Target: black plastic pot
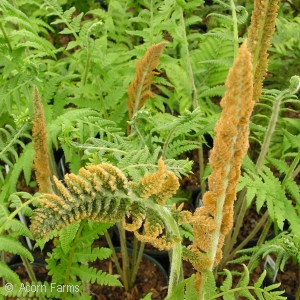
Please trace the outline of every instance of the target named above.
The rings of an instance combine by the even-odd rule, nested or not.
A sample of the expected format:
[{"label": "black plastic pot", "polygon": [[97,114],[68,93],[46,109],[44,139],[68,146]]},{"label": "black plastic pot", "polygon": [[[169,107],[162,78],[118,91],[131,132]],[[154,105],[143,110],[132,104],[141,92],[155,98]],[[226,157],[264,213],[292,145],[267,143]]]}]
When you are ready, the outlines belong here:
[{"label": "black plastic pot", "polygon": [[[282,282],[278,279],[278,274],[279,276],[282,272],[280,270],[276,270],[275,267],[275,261],[268,255],[265,259],[264,265],[261,267],[267,271],[267,274],[264,280],[264,287],[269,286],[275,283],[277,283],[281,282],[281,284],[281,286],[276,290],[284,290],[284,285],[291,284],[295,283],[293,279],[292,282],[285,282],[287,281]],[[295,274],[298,274],[299,270],[298,271],[298,266],[290,262],[293,265],[287,265],[286,264],[284,273],[291,272],[291,277],[292,279]],[[289,300],[295,300],[296,296],[291,294],[287,292],[284,292],[281,296],[285,297]],[[299,281],[298,284],[300,284]]]},{"label": "black plastic pot", "polygon": [[[167,285],[168,284],[169,278],[167,273],[165,269],[161,263],[158,260],[151,256],[145,253],[143,253],[142,257],[148,260],[157,266],[158,268],[163,274],[166,280]],[[121,247],[115,247],[115,251],[118,253],[122,252],[121,251]],[[132,250],[131,248],[127,248],[128,254],[130,255],[132,254]]]},{"label": "black plastic pot", "polygon": [[[279,296],[287,297],[285,298],[288,300],[295,300],[296,298],[295,296],[285,292],[284,293]],[[265,287],[274,284],[274,282],[272,282],[272,281],[267,275],[264,280],[264,285]],[[277,289],[277,290],[281,290],[279,289],[281,288]],[[275,283],[277,283],[276,281]]]}]

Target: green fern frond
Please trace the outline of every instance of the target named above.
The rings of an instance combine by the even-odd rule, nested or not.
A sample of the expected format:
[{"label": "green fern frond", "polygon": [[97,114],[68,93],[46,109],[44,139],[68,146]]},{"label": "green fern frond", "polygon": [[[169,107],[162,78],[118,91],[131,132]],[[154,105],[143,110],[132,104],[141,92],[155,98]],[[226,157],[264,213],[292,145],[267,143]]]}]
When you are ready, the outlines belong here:
[{"label": "green fern frond", "polygon": [[192,275],[191,277],[181,281],[176,287],[173,292],[170,296],[165,299],[169,300],[184,300],[197,299],[197,291],[194,286],[194,276],[196,275]]},{"label": "green fern frond", "polygon": [[85,252],[83,254],[83,251],[76,251],[75,249],[74,256],[74,262],[78,262],[87,261],[92,262],[98,259],[102,260],[105,259],[109,258],[111,256],[112,252],[109,248],[105,248],[101,247],[102,248],[93,248],[92,250],[89,248],[85,248]]},{"label": "green fern frond", "polygon": [[211,296],[212,299],[214,299],[213,297],[216,293],[217,295],[217,288],[215,278],[213,272],[209,271],[205,271],[207,272],[207,283],[205,284],[204,291],[205,296],[208,300]]},{"label": "green fern frond", "polygon": [[88,166],[87,169],[81,168],[78,176],[73,174],[65,175],[66,186],[70,189],[66,189],[56,178],[55,183],[63,196],[63,198],[50,194],[43,195],[39,200],[44,207],[36,209],[33,221],[31,225],[31,229],[38,238],[46,235],[54,229],[58,230],[81,219],[86,219],[103,222],[116,222],[123,219],[132,201],[129,195],[131,192],[126,178],[119,169],[108,164],[101,164],[97,166]]},{"label": "green fern frond", "polygon": [[267,161],[269,162],[282,174],[286,173],[288,171],[289,167],[287,163],[285,161],[277,159],[266,157]]},{"label": "green fern frond", "polygon": [[223,291],[227,291],[231,289],[232,285],[232,276],[229,270],[225,269],[224,271],[226,275],[226,278],[223,282],[220,288]]},{"label": "green fern frond", "polygon": [[261,257],[265,257],[271,253],[276,254],[275,269],[279,269],[279,267],[282,272],[284,270],[284,266],[287,260],[291,257],[295,259],[297,258],[299,252],[298,248],[299,244],[299,236],[285,232],[281,232],[280,234],[271,240],[266,242],[262,245],[258,247],[254,247],[237,251],[237,253],[242,254],[248,254],[248,253],[252,254],[253,260],[257,260]]},{"label": "green fern frond", "polygon": [[144,149],[138,150],[133,150],[124,155],[124,157],[119,161],[118,166],[122,171],[131,176],[134,181],[136,181],[144,175],[144,174],[152,172],[158,168],[156,163],[158,159],[160,152],[160,148],[155,149],[154,153],[150,153],[149,149],[145,147]]},{"label": "green fern frond", "polygon": [[18,236],[20,235],[28,237],[31,239],[33,239],[33,237],[27,226],[26,226],[18,220],[14,219],[12,219],[7,221],[6,221],[4,229],[6,230],[10,230],[12,231],[11,236]]},{"label": "green fern frond", "polygon": [[[258,211],[265,202],[267,206],[270,216],[272,220],[276,221],[277,225],[282,229],[285,220],[288,220],[294,233],[299,231],[300,229],[299,223],[296,211],[291,202],[287,197],[285,191],[282,187],[282,183],[274,175],[268,167],[264,166],[262,170],[258,170],[258,175],[254,172],[249,172],[249,174],[244,173],[240,179],[240,183],[238,189],[245,187],[247,187],[247,192],[246,199],[249,206],[253,199],[256,195],[256,202],[257,209]],[[292,188],[292,192],[294,192],[298,200],[297,191]]]},{"label": "green fern frond", "polygon": [[198,97],[200,98],[205,97],[214,97],[216,96],[223,97],[223,96],[225,92],[226,88],[224,85],[219,85],[221,86],[215,86],[211,88],[207,89],[204,91],[200,93],[199,93]]},{"label": "green fern frond", "polygon": [[22,199],[26,199],[31,200],[33,199],[32,195],[26,192],[15,192],[9,196],[8,202],[10,203],[9,207],[11,208],[18,209],[18,211],[21,211],[24,216],[26,216],[31,217],[33,213],[32,209],[29,206],[30,202],[26,201],[25,203]]},{"label": "green fern frond", "polygon": [[295,199],[298,205],[300,205],[300,188],[298,184],[293,180],[290,179],[286,181],[285,187],[288,192],[292,195],[293,199]]},{"label": "green fern frond", "polygon": [[19,30],[16,30],[10,33],[12,37],[26,38],[30,41],[35,43],[36,44],[40,44],[43,48],[43,49],[47,54],[55,59],[56,57],[51,50],[53,50],[55,49],[52,43],[51,43],[47,40],[35,34],[30,31],[23,29]]},{"label": "green fern frond", "polygon": [[66,254],[69,252],[71,243],[74,239],[78,229],[80,225],[80,221],[73,224],[70,224],[62,229],[60,232],[60,240],[62,249]]},{"label": "green fern frond", "polygon": [[60,116],[54,121],[50,124],[49,129],[49,137],[57,149],[58,147],[58,137],[61,133],[62,129],[62,125],[63,123],[66,127],[67,126],[71,125],[79,120],[83,119],[85,117],[92,116],[96,114],[97,116],[97,113],[92,110],[88,108],[83,108],[85,109],[79,109],[67,111],[67,112]]},{"label": "green fern frond", "polygon": [[78,246],[82,247],[86,247],[87,245],[92,244],[94,240],[98,238],[100,236],[104,235],[104,233],[114,224],[110,223],[104,223],[88,221],[88,226],[83,227],[83,231],[78,240]]},{"label": "green fern frond", "polygon": [[16,145],[17,145],[21,146],[24,150],[25,146],[24,144],[21,140],[21,138],[30,138],[30,135],[26,132],[29,128],[28,123],[24,123],[22,127],[18,128],[14,128],[10,125],[6,125],[5,128],[0,128],[0,159],[10,166],[12,166],[14,162],[12,160],[16,160],[18,159],[18,155],[14,147]]},{"label": "green fern frond", "polygon": [[[14,165],[14,168],[10,170],[5,179],[3,186],[1,187],[0,198],[0,203],[6,200],[8,196],[14,193],[17,182],[22,171],[24,171],[25,177],[27,181],[30,177],[31,167],[31,163],[33,159],[34,152],[32,147],[32,143],[30,143],[25,146],[25,148]],[[29,182],[28,180],[27,185]]]},{"label": "green fern frond", "polygon": [[194,16],[189,17],[185,19],[185,26],[187,27],[193,24],[201,24],[202,20],[199,16],[194,15]]},{"label": "green fern frond", "polygon": [[5,236],[0,236],[0,250],[4,250],[4,251],[12,253],[17,254],[28,259],[32,262],[34,261],[34,259],[30,251],[25,248],[21,243],[14,238],[13,237]]},{"label": "green fern frond", "polygon": [[231,16],[224,15],[216,13],[212,13],[208,15],[211,17],[213,17],[221,19],[225,24],[232,24],[233,22],[233,20]]},{"label": "green fern frond", "polygon": [[[221,85],[225,83],[226,78],[229,68],[229,61],[233,62],[233,45],[232,41],[228,40],[222,40],[221,42],[218,36],[205,36],[199,46],[199,49],[191,51],[191,60],[193,71],[195,75],[195,79],[199,90],[205,86],[210,88],[217,85]],[[216,60],[226,61],[226,65],[211,64],[207,64],[202,62],[209,61],[218,61]],[[212,32],[214,33],[223,34],[228,34],[228,31],[219,29]]]},{"label": "green fern frond", "polygon": [[[231,287],[232,281],[232,273],[228,270],[224,270],[227,277],[220,288],[223,292],[218,292],[215,290],[208,295],[207,294],[205,299],[210,300],[222,297],[223,299],[232,300],[236,299],[235,297],[235,293],[240,293],[238,294],[245,297],[248,299],[254,300],[255,299],[250,292],[250,290],[254,292],[258,299],[263,299],[282,300],[286,298],[280,295],[284,293],[284,291],[277,291],[277,289],[280,285],[280,283],[269,286],[262,288],[261,286],[266,275],[266,271],[264,271],[258,279],[253,286],[249,286],[249,271],[247,267],[243,265],[244,269],[245,279],[242,279],[243,283],[239,287],[233,288]],[[213,277],[209,280],[213,282],[215,279]]]},{"label": "green fern frond", "polygon": [[[179,104],[179,108],[178,109],[181,115],[185,110],[189,110],[191,107],[192,102],[191,99],[192,92],[187,72],[178,64],[175,62],[172,63],[164,65],[165,70],[168,77],[173,85],[175,89],[174,94],[174,96],[177,100]],[[182,74],[179,78],[178,74]]]},{"label": "green fern frond", "polygon": [[[15,285],[18,284],[20,284],[20,280],[17,274],[13,271],[5,264],[1,261],[0,262],[0,277]],[[0,295],[5,295],[6,289],[2,287],[0,287]]]},{"label": "green fern frond", "polygon": [[186,288],[185,294],[184,296],[184,300],[195,299],[197,298],[197,291],[193,283],[194,275],[192,275],[189,281],[189,283],[187,283]]},{"label": "green fern frond", "polygon": [[201,145],[197,142],[185,140],[174,140],[173,142],[169,144],[167,151],[167,158],[175,158],[179,156],[180,154],[199,148],[199,145]]},{"label": "green fern frond", "polygon": [[29,20],[25,20],[20,18],[21,17],[11,16],[6,16],[4,19],[5,21],[10,22],[13,24],[19,25],[22,29],[22,27],[29,31],[30,31],[36,35],[37,35],[37,33],[33,26],[32,22],[29,22]]},{"label": "green fern frond", "polygon": [[[0,295],[6,296],[8,297],[12,297],[15,299],[21,300],[25,300],[32,299],[30,300],[49,299],[57,299],[61,298],[61,292],[58,285],[51,283],[38,281],[34,283],[30,282],[20,283],[22,282],[14,283],[11,281],[14,285],[14,289],[11,290],[13,291],[6,291],[5,287],[0,287]],[[36,291],[34,292],[29,292],[26,288],[27,286],[31,286],[33,291],[34,290]]]},{"label": "green fern frond", "polygon": [[102,271],[101,270],[97,271],[95,268],[86,266],[87,265],[81,265],[76,267],[76,266],[72,267],[72,273],[75,275],[80,276],[80,278],[84,281],[86,281],[92,283],[96,282],[100,285],[117,286],[123,286],[119,280],[117,279],[112,275]]},{"label": "green fern frond", "polygon": [[290,144],[293,148],[295,148],[299,150],[300,148],[300,134],[297,135],[297,136],[290,133],[286,130],[283,127],[282,130],[284,133],[284,134],[288,140]]},{"label": "green fern frond", "polygon": [[23,20],[28,23],[30,23],[30,20],[26,14],[20,10],[16,8],[11,4],[5,0],[2,0],[0,4],[2,6],[3,10],[3,11],[7,13],[15,16]]},{"label": "green fern frond", "polygon": [[203,64],[214,64],[220,66],[225,66],[230,67],[232,64],[232,60],[230,59],[220,59],[216,60],[208,60],[200,62],[198,63]]}]

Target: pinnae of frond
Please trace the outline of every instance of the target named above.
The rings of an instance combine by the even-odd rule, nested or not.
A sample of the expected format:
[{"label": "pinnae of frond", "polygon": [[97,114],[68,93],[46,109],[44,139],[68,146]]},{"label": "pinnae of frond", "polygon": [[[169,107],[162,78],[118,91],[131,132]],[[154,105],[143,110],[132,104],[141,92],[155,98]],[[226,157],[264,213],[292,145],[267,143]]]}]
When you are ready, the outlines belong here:
[{"label": "pinnae of frond", "polygon": [[150,90],[147,90],[151,83],[151,81],[154,75],[158,74],[158,72],[153,71],[158,65],[160,57],[167,42],[161,42],[153,45],[148,48],[144,56],[137,62],[136,69],[136,74],[133,82],[129,85],[128,90],[128,99],[127,103],[129,118],[131,119],[134,114],[140,109],[147,99],[154,96]]}]

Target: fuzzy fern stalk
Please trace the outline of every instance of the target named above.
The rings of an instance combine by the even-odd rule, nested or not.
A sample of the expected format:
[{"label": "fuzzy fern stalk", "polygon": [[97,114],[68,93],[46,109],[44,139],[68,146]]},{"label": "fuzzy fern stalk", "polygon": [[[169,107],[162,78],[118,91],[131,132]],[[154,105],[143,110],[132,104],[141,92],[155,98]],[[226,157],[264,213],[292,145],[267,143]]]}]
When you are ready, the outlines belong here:
[{"label": "fuzzy fern stalk", "polygon": [[214,142],[214,147],[210,156],[210,164],[212,171],[208,181],[209,187],[209,191],[204,194],[203,201],[204,206],[196,209],[191,221],[193,225],[194,242],[190,248],[185,251],[186,258],[190,260],[199,273],[198,274],[196,280],[197,287],[200,283],[200,299],[205,299],[205,285],[207,284],[208,274],[220,261],[222,257],[222,248],[225,236],[229,232],[233,225],[233,204],[236,197],[236,189],[240,175],[240,168],[248,147],[249,123],[250,116],[254,106],[253,95],[251,54],[244,43],[241,47],[233,66],[230,70],[226,82],[227,91],[221,102],[223,109],[220,120],[218,122],[215,129],[216,134]]},{"label": "fuzzy fern stalk", "polygon": [[[141,178],[139,182],[129,182],[120,169],[108,163],[88,166],[79,170],[79,175],[71,174],[66,174],[64,178],[67,188],[55,178],[55,183],[62,196],[60,197],[54,194],[43,194],[37,199],[41,206],[35,210],[30,229],[36,239],[48,236],[51,231],[60,229],[79,220],[90,220],[98,222],[122,222],[125,229],[132,231],[142,241],[151,243],[160,250],[173,248],[173,259],[169,287],[169,293],[173,290],[178,282],[181,263],[181,240],[178,225],[172,214],[178,215],[178,211],[167,209],[164,205],[168,198],[174,194],[179,186],[178,178],[171,172],[167,170],[161,158],[158,163],[158,170]],[[145,234],[140,234],[139,230],[143,226]]]},{"label": "fuzzy fern stalk", "polygon": [[254,0],[254,8],[251,19],[251,24],[249,28],[248,39],[248,47],[252,55],[253,61],[253,75],[254,87],[253,94],[254,100],[256,103],[261,95],[263,82],[265,77],[267,69],[268,63],[268,57],[267,50],[271,45],[270,40],[275,30],[275,21],[277,16],[277,12],[279,8],[278,3],[279,0]]},{"label": "fuzzy fern stalk", "polygon": [[49,166],[48,150],[47,133],[44,111],[41,99],[39,95],[38,91],[36,87],[34,87],[32,97],[34,109],[33,127],[32,130],[33,147],[35,152],[34,160],[34,164],[33,166],[35,170],[36,178],[39,188],[39,192],[46,193],[52,193],[51,176],[51,172]]},{"label": "fuzzy fern stalk", "polygon": [[144,56],[137,62],[136,67],[136,74],[133,82],[129,85],[128,90],[128,99],[127,103],[129,118],[132,119],[132,117],[143,105],[148,98],[154,98],[153,93],[148,89],[152,82],[151,81],[154,75],[159,74],[158,72],[153,71],[158,65],[160,57],[167,42],[161,42],[153,45],[148,48]]}]

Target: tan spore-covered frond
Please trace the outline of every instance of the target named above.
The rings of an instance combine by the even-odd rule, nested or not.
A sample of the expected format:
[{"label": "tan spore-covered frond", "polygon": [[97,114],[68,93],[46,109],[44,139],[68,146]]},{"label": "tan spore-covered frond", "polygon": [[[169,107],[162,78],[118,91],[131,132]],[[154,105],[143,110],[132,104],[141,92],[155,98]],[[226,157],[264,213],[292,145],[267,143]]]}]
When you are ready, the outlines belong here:
[{"label": "tan spore-covered frond", "polygon": [[151,244],[155,247],[160,250],[168,250],[172,248],[176,242],[182,241],[181,240],[180,236],[176,237],[177,236],[171,236],[171,237],[167,234],[163,234],[163,229],[164,229],[160,223],[161,222],[153,222],[153,220],[149,221],[149,219],[145,219],[147,220],[144,223],[144,232],[145,233],[141,234],[137,231],[138,230],[134,231],[134,235],[141,241],[143,242],[147,242]]},{"label": "tan spore-covered frond", "polygon": [[254,85],[253,96],[254,101],[257,102],[261,94],[264,79],[266,75],[268,64],[268,55],[267,50],[271,45],[270,41],[273,34],[275,30],[275,21],[277,16],[277,12],[279,8],[278,4],[279,0],[254,0],[254,8],[251,19],[251,24],[249,28],[248,37],[248,41],[247,46],[252,55],[253,59],[253,81]]},{"label": "tan spore-covered frond", "polygon": [[221,105],[223,109],[221,116],[215,127],[216,135],[214,139],[214,146],[210,153],[210,164],[212,172],[208,180],[209,190],[203,195],[203,207],[197,209],[189,221],[193,226],[194,241],[190,249],[205,261],[200,263],[195,259],[188,258],[199,272],[204,272],[204,262],[209,260],[209,271],[212,271],[213,266],[217,265],[222,257],[222,248],[224,241],[225,234],[229,232],[233,224],[233,206],[236,196],[236,188],[239,180],[241,164],[248,148],[249,124],[252,111],[254,106],[253,95],[252,66],[252,58],[245,42],[239,49],[239,53],[232,67],[229,71],[226,81],[226,85],[227,89],[224,96],[221,101]]},{"label": "tan spore-covered frond", "polygon": [[179,183],[178,179],[174,173],[167,170],[165,166],[164,162],[161,157],[158,161],[158,169],[156,172],[144,175],[140,180],[140,196],[146,199],[151,197],[159,204],[163,206],[168,198],[175,194],[179,187]]},{"label": "tan spore-covered frond", "polygon": [[36,87],[34,86],[32,96],[34,111],[32,132],[33,148],[35,152],[33,168],[35,169],[36,180],[38,184],[39,188],[39,192],[46,193],[52,193],[51,176],[51,172],[49,167],[48,152],[48,142],[46,124],[42,102],[40,96]]},{"label": "tan spore-covered frond", "polygon": [[[166,236],[162,235],[162,230],[165,228],[164,221],[152,207],[153,204],[157,205],[159,199],[162,205],[167,198],[175,193],[178,187],[178,179],[172,172],[168,171],[162,159],[158,160],[158,167],[157,172],[145,175],[139,183],[130,182],[119,168],[107,163],[95,165],[90,165],[79,170],[79,175],[71,174],[66,174],[64,178],[65,185],[54,176],[54,181],[61,195],[49,194],[43,194],[38,197],[38,201],[41,207],[36,210],[32,219],[31,227],[33,235],[37,238],[45,236],[52,230],[60,230],[65,226],[75,222],[80,219],[98,222],[122,222],[126,230],[135,231],[139,230],[147,218],[148,223],[145,225],[146,233],[140,237],[144,240],[150,241],[159,248],[169,248],[181,237],[173,237],[170,232],[166,232]],[[142,195],[150,199],[146,202]]]},{"label": "tan spore-covered frond", "polygon": [[136,74],[133,82],[129,85],[128,90],[128,99],[127,103],[129,118],[131,119],[134,114],[139,110],[148,98],[154,97],[153,93],[149,90],[146,89],[151,85],[153,76],[159,73],[154,71],[154,70],[158,65],[160,57],[167,42],[161,42],[153,45],[148,48],[144,56],[137,62],[136,69]]}]

